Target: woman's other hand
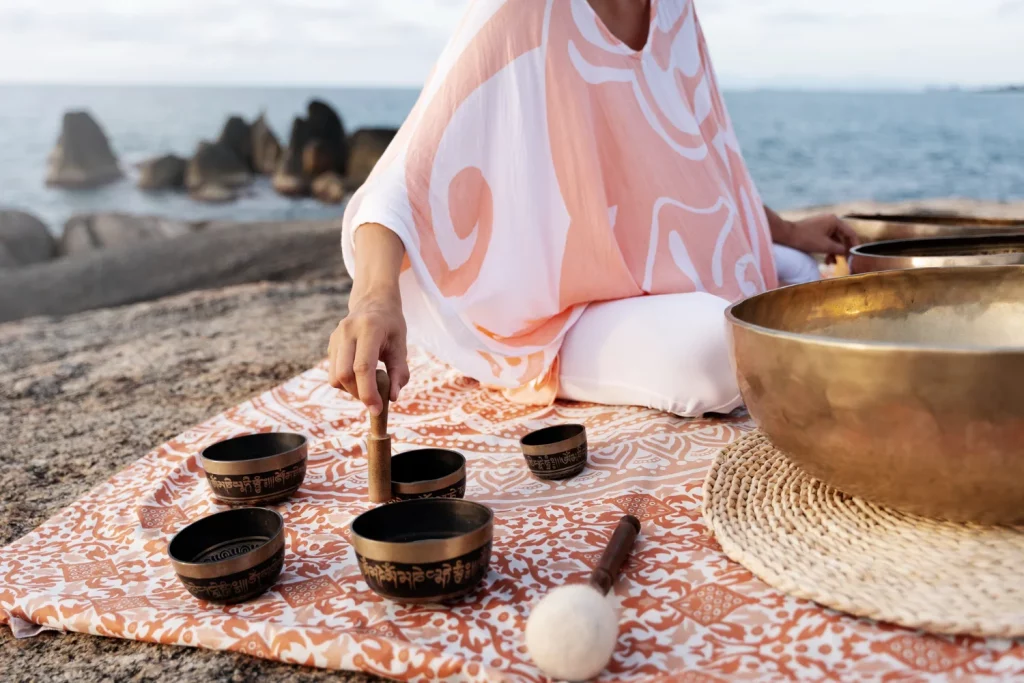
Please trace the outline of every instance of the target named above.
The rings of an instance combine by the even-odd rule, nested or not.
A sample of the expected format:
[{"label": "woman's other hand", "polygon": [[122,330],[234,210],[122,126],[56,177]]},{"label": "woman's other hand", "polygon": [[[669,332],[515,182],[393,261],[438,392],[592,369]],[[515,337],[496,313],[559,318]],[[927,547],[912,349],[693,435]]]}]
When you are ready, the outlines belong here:
[{"label": "woman's other hand", "polygon": [[406,329],[398,282],[404,247],[397,235],[380,224],[366,224],[356,231],[356,272],[349,301],[349,312],[331,335],[328,349],[330,386],[347,391],[366,405],[372,415],[378,415],[383,408],[382,398],[378,393],[375,376],[379,360],[386,366],[391,382],[389,401],[397,400],[401,389],[409,380],[409,370],[407,362]]},{"label": "woman's other hand", "polygon": [[792,222],[786,245],[809,254],[825,254],[829,263],[834,262],[837,256],[848,256],[850,250],[859,244],[859,239],[853,228],[847,223],[835,215],[819,215]]}]

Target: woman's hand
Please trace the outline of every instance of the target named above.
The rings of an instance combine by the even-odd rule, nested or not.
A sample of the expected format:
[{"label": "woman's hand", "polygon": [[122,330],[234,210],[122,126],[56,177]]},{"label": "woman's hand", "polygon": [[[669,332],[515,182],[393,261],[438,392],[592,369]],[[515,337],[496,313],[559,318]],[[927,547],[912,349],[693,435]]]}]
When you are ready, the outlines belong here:
[{"label": "woman's hand", "polygon": [[331,335],[328,349],[330,386],[347,391],[366,405],[373,416],[379,415],[384,405],[376,384],[376,371],[379,360],[385,364],[391,381],[389,401],[397,401],[401,388],[410,380],[407,361],[406,330],[398,281],[404,246],[396,234],[379,224],[365,224],[356,231],[357,268],[349,301],[349,312]]},{"label": "woman's hand", "polygon": [[836,256],[847,256],[850,250],[859,244],[859,238],[851,226],[835,215],[820,215],[797,221],[791,222],[785,245],[810,254],[825,254],[829,263],[834,263]]}]

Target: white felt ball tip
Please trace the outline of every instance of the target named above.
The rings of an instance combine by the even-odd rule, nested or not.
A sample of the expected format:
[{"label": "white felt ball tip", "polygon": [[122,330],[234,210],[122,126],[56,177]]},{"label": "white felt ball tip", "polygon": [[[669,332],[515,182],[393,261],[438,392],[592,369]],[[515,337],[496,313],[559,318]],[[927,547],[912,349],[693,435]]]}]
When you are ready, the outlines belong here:
[{"label": "white felt ball tip", "polygon": [[526,628],[526,646],[533,661],[544,673],[554,679],[572,681],[584,681],[595,677],[602,672],[610,660],[615,648],[618,632],[617,614],[612,601],[587,585],[568,585],[553,590],[535,606],[528,620]]}]

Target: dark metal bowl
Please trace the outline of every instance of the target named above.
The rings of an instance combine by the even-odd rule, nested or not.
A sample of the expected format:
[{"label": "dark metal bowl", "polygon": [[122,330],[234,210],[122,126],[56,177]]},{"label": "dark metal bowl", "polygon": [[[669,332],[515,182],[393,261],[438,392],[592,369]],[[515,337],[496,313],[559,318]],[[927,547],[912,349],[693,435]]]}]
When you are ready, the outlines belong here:
[{"label": "dark metal bowl", "polygon": [[224,503],[235,505],[264,505],[282,501],[296,492],[305,477],[307,456],[307,438],[300,434],[271,432],[246,435],[227,439],[207,447],[201,454],[201,462],[206,474],[207,482],[214,497]]},{"label": "dark metal bowl", "polygon": [[456,599],[474,590],[488,572],[493,532],[493,512],[479,503],[456,499],[431,498],[405,501],[377,507],[358,516],[351,524],[352,540],[361,573],[371,590],[385,598],[399,602],[416,603],[439,603]]},{"label": "dark metal bowl", "polygon": [[944,213],[922,214],[850,214],[843,217],[857,233],[863,243],[904,239],[963,236],[1019,232],[1024,232],[1024,218],[1016,219],[974,217]]},{"label": "dark metal bowl", "polygon": [[768,291],[733,305],[727,312],[738,384],[750,414],[775,445],[815,477],[851,495],[908,512],[956,521],[1003,524],[1024,524],[1024,453],[1020,452],[1024,428],[1024,266],[985,266],[981,267],[895,270],[821,281]]},{"label": "dark metal bowl", "polygon": [[579,474],[587,466],[588,448],[585,426],[578,424],[566,424],[543,428],[529,433],[519,441],[528,467],[537,478],[551,480],[565,479]]},{"label": "dark metal bowl", "polygon": [[275,583],[283,567],[285,552],[284,521],[280,514],[272,510],[261,508],[239,508],[212,514],[185,527],[174,536],[167,547],[173,568],[189,593],[202,600],[230,604],[252,599],[262,594]]},{"label": "dark metal bowl", "polygon": [[1024,234],[999,234],[885,241],[859,245],[850,252],[850,271],[855,274],[901,269],[955,266],[1013,265],[1024,264]]},{"label": "dark metal bowl", "polygon": [[393,501],[427,498],[464,498],[466,485],[466,461],[463,455],[453,450],[434,448],[408,450],[391,458],[391,476]]}]

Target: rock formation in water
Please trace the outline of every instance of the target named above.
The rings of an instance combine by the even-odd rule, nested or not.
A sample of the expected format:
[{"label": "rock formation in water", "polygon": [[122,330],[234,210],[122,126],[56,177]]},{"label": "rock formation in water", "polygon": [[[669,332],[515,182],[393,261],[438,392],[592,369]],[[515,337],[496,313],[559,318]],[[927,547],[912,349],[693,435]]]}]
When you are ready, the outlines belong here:
[{"label": "rock formation in water", "polygon": [[252,132],[251,127],[241,116],[231,116],[225,123],[217,142],[233,152],[235,156],[248,170],[253,171],[253,161]]},{"label": "rock formation in water", "polygon": [[113,182],[123,175],[105,133],[89,113],[82,111],[72,111],[64,114],[60,136],[49,158],[46,180],[47,185],[74,188],[90,188]]},{"label": "rock formation in water", "polygon": [[312,193],[315,198],[322,202],[332,204],[338,204],[342,202],[347,193],[345,180],[338,174],[332,171],[328,171],[319,175],[312,183]]},{"label": "rock formation in water", "polygon": [[139,176],[137,184],[140,189],[149,190],[178,190],[184,188],[184,177],[187,164],[187,160],[174,154],[168,154],[150,159],[138,164]]},{"label": "rock formation in water", "polygon": [[188,163],[185,174],[185,184],[190,193],[203,197],[202,187],[208,185],[217,186],[231,190],[249,184],[252,180],[252,175],[248,166],[236,156],[233,150],[222,142],[212,143],[204,141],[200,143],[195,153]]},{"label": "rock formation in water", "polygon": [[0,210],[0,269],[18,267],[48,261],[57,255],[57,244],[44,223],[30,214],[16,210]]},{"label": "rock formation in water", "polygon": [[296,117],[293,122],[288,144],[282,153],[280,161],[272,179],[273,188],[279,193],[286,196],[303,196],[309,193],[310,181],[303,173],[302,164],[302,155],[309,138],[308,122],[304,118]]},{"label": "rock formation in water", "polygon": [[363,128],[353,133],[348,142],[349,148],[346,183],[349,188],[354,190],[364,183],[377,162],[397,133],[397,129],[391,128]]},{"label": "rock formation in water", "polygon": [[277,167],[281,157],[282,149],[279,141],[266,122],[263,113],[253,123],[251,127],[252,166],[254,172],[265,175],[272,175]]}]

